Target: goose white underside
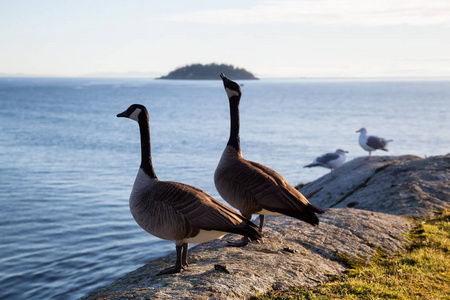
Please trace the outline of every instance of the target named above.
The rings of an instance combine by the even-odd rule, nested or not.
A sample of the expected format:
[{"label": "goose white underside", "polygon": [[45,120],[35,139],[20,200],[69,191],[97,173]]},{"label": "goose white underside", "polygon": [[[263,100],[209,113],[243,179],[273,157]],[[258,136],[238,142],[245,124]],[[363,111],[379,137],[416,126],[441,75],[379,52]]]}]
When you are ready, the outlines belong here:
[{"label": "goose white underside", "polygon": [[227,232],[218,231],[210,230],[200,230],[199,234],[197,236],[185,239],[182,240],[182,243],[194,243],[194,244],[206,242],[215,239],[222,238],[223,236],[227,234]]},{"label": "goose white underside", "polygon": [[262,210],[255,213],[255,214],[266,215],[283,215],[283,214],[276,212],[271,211],[264,209],[262,209]]}]

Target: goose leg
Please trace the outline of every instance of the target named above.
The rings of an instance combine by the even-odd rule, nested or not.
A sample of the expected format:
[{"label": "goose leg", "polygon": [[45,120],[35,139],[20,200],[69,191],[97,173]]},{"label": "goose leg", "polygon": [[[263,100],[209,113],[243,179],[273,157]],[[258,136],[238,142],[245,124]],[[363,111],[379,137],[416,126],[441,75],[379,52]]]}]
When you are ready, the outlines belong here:
[{"label": "goose leg", "polygon": [[157,275],[161,275],[170,274],[180,273],[182,269],[184,269],[182,265],[182,246],[178,246],[177,244],[176,249],[177,257],[175,266],[163,270],[158,273],[157,274]]},{"label": "goose leg", "polygon": [[188,243],[184,243],[182,246],[182,258],[181,263],[182,267],[188,267],[187,256],[188,258]]},{"label": "goose leg", "polygon": [[265,215],[259,215],[259,219],[260,223],[259,225],[261,232],[262,230],[265,218]]}]

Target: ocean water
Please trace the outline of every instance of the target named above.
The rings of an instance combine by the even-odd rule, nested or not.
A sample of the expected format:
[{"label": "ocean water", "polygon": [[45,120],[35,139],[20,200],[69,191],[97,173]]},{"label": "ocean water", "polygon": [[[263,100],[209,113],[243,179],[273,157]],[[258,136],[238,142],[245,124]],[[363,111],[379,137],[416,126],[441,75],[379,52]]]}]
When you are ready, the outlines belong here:
[{"label": "ocean water", "polygon": [[[0,86],[0,299],[75,299],[109,283],[155,258],[174,252],[174,243],[155,238],[139,228],[129,212],[128,199],[140,162],[139,127],[134,121],[115,117],[132,103],[145,104],[149,109],[153,163],[159,179],[183,182],[200,188],[222,201],[214,187],[213,178],[214,170],[228,139],[229,127],[228,101],[221,81],[171,81],[136,79],[51,79],[1,78]],[[319,168],[308,169],[302,168],[320,154],[342,148],[350,152],[346,160],[368,154],[358,146],[356,130],[366,126],[368,133],[395,140],[390,145],[390,151],[373,155],[393,155],[414,154],[422,157],[450,153],[450,81],[442,81],[259,80],[242,82],[241,117],[241,145],[244,157],[264,164],[276,170],[292,184],[309,182],[330,171]]]}]

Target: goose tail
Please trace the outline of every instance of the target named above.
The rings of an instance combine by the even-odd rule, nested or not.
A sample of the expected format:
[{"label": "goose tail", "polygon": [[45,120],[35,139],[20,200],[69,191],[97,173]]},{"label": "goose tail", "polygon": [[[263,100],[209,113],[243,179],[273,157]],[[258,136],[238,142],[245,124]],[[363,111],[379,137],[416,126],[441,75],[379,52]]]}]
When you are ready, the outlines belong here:
[{"label": "goose tail", "polygon": [[235,233],[246,236],[252,240],[253,241],[257,241],[262,239],[263,235],[260,228],[255,224],[249,220],[245,219],[244,220],[243,225],[245,226],[239,226],[241,227],[239,231]]},{"label": "goose tail", "polygon": [[320,208],[309,203],[307,207],[309,211],[311,211],[315,213],[322,214],[325,212],[325,211]]}]

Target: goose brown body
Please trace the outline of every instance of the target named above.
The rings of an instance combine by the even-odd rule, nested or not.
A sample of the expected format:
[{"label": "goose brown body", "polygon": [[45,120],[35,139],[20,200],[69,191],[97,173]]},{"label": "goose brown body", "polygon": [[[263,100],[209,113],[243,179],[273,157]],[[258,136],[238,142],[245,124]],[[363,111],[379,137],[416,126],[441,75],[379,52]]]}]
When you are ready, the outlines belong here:
[{"label": "goose brown body", "polygon": [[272,169],[258,163],[244,159],[241,154],[231,146],[227,146],[223,153],[220,161],[214,176],[216,188],[221,196],[232,206],[239,210],[245,218],[251,218],[251,214],[272,215],[287,215],[304,221],[313,225],[317,225],[319,221],[315,213],[322,213],[322,210],[310,204],[308,200],[297,190],[288,183],[282,176]]},{"label": "goose brown body", "polygon": [[167,181],[160,181],[157,177],[153,168],[150,147],[150,135],[148,113],[144,105],[133,104],[125,111],[116,116],[121,117],[126,117],[137,121],[140,129],[141,143],[141,163],[129,200],[130,210],[137,224],[151,234],[162,239],[172,240],[176,243],[177,259],[175,267],[164,270],[158,274],[167,274],[180,272],[187,263],[188,243],[200,243],[221,237],[227,233],[234,233],[246,236],[253,240],[261,239],[262,235],[258,227],[227,206],[221,203],[202,190],[182,183]]},{"label": "goose brown body", "polygon": [[255,235],[255,231],[247,220],[228,207],[219,202],[202,190],[182,183],[150,179],[140,170],[136,179],[129,201],[131,213],[138,225],[151,234],[162,239],[173,240],[177,246],[186,243],[199,243],[220,237],[229,232],[238,234]]},{"label": "goose brown body", "polygon": [[[290,216],[304,221],[312,225],[316,225],[320,222],[315,213],[323,213],[323,210],[313,205],[297,190],[293,187],[279,174],[275,171],[261,164],[247,160],[243,158],[240,146],[239,129],[239,103],[241,95],[241,91],[239,85],[228,79],[224,74],[220,74],[222,79],[230,102],[230,137],[214,174],[214,179],[216,188],[223,199],[242,213],[244,217],[250,219],[252,214],[259,214],[260,216],[281,214]],[[263,218],[259,226],[262,228]]]}]

